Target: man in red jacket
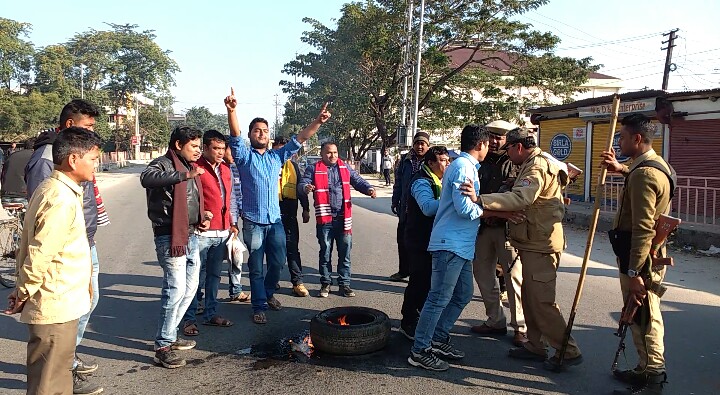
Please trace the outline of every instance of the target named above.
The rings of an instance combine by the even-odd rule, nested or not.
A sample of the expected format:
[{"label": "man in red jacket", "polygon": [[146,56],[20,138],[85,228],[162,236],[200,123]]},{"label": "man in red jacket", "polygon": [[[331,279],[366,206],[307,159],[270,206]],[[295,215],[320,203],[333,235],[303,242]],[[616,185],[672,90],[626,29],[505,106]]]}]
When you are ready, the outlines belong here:
[{"label": "man in red jacket", "polygon": [[[206,325],[228,327],[234,324],[230,321],[217,314],[217,295],[220,282],[221,270],[227,247],[226,243],[230,237],[234,237],[238,234],[237,221],[237,214],[232,179],[232,172],[229,166],[223,159],[226,148],[225,136],[215,130],[207,130],[203,136],[203,151],[202,156],[197,162],[198,166],[206,171],[200,175],[205,212],[205,218],[210,220],[209,230],[197,231],[201,265],[200,288],[204,282],[205,300],[205,306],[202,323]],[[194,336],[199,334],[196,318],[198,299],[196,295],[183,318],[183,333],[187,336]]]}]

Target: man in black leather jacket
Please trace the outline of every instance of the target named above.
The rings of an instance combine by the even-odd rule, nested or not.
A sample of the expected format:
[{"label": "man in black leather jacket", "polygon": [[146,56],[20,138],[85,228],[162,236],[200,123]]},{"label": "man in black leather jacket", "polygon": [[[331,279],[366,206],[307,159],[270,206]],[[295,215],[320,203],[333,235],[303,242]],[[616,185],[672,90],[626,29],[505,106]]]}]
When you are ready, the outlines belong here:
[{"label": "man in black leather jacket", "polygon": [[184,314],[196,293],[199,277],[200,261],[196,229],[205,230],[209,225],[209,217],[203,211],[203,201],[199,186],[199,175],[205,173],[202,168],[194,167],[193,163],[201,156],[200,152],[202,132],[188,127],[177,127],[170,137],[169,150],[165,155],[152,161],[141,175],[141,185],[146,188],[148,212],[148,216],[152,223],[157,257],[164,272],[164,277],[161,300],[161,318],[155,340],[155,362],[169,368],[177,368],[185,365],[186,361],[175,354],[174,350],[185,350],[193,348],[196,342],[177,338],[177,329]]}]

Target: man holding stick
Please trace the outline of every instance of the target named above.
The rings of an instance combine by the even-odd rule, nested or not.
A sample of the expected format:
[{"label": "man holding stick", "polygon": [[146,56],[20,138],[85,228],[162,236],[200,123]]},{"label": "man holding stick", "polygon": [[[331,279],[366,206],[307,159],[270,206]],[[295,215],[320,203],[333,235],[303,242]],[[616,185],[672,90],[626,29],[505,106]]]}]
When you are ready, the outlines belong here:
[{"label": "man holding stick", "polygon": [[[568,175],[562,170],[559,162],[538,148],[532,135],[524,128],[517,128],[507,133],[505,145],[501,149],[506,150],[512,162],[520,167],[517,178],[510,192],[480,195],[478,203],[483,209],[502,211],[525,211],[527,219],[519,224],[509,223],[509,236],[522,261],[522,303],[527,331],[528,341],[517,347],[509,350],[510,358],[544,361],[544,367],[549,370],[557,370],[559,364],[559,352],[547,359],[546,342],[557,350],[561,351],[566,323],[556,303],[556,272],[565,243],[562,222],[564,214],[563,187],[568,183]],[[564,360],[566,365],[576,365],[582,362],[582,355],[574,340],[570,337]]]},{"label": "man holding stick", "polygon": [[[675,171],[652,148],[652,139],[656,128],[644,114],[632,114],[622,119],[619,142],[621,154],[632,158],[632,163],[629,167],[618,162],[613,151],[604,152],[601,156],[608,171],[620,172],[626,179],[619,209],[614,220],[614,232],[620,238],[623,233],[629,241],[629,253],[618,258],[620,284],[626,309],[639,306],[636,316],[637,325],[631,325],[633,340],[639,356],[638,364],[633,370],[613,371],[616,378],[631,385],[627,390],[615,390],[615,394],[661,394],[666,379],[663,338],[664,328],[660,307],[660,285],[666,272],[665,267],[651,268],[650,256],[655,224],[660,215],[669,213],[672,196],[671,178]],[[664,255],[664,247],[659,254]]]}]

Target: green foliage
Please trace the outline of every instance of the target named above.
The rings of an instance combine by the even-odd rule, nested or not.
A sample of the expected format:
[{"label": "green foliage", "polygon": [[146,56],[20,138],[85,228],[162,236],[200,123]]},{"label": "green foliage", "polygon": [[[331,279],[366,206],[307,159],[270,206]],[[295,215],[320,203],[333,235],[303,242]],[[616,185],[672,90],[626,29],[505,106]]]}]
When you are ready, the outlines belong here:
[{"label": "green foliage", "polygon": [[27,37],[31,29],[31,25],[0,17],[0,87],[9,90],[12,88],[11,83],[14,82],[21,86],[25,85],[30,78],[30,72],[32,65],[32,59],[34,51],[32,43],[22,38]]},{"label": "green foliage", "polygon": [[[108,30],[94,30],[78,33],[67,42],[36,49],[24,39],[32,27],[28,24],[0,18],[0,132],[4,139],[34,135],[42,128],[57,126],[57,118],[63,105],[72,99],[81,97],[81,78],[85,98],[97,105],[105,112],[114,113],[134,105],[131,99],[133,93],[141,93],[156,100],[163,113],[170,110],[173,100],[168,89],[174,85],[174,75],[179,69],[175,61],[169,56],[170,52],[162,49],[154,42],[155,36],[152,30],[140,31],[137,25],[124,25],[108,24]],[[160,117],[157,110],[142,108],[140,122],[148,126],[145,141],[166,143],[167,123],[165,116]],[[113,141],[110,145],[114,148],[127,149],[131,132],[127,125],[118,123],[115,129],[110,130],[105,114],[97,119],[96,130],[104,139]],[[10,91],[11,83],[22,88]],[[145,121],[141,118],[146,112],[151,119]]]},{"label": "green foliage", "polygon": [[[552,96],[565,99],[578,90],[590,72],[597,70],[590,58],[578,59],[557,57],[551,53],[560,40],[549,32],[534,31],[532,26],[515,20],[517,16],[546,4],[548,0],[427,0],[419,101],[419,127],[439,132],[450,131],[471,122],[484,123],[495,118],[514,119],[529,106],[538,104]],[[408,122],[401,117],[403,79],[413,75],[414,64],[404,64],[403,54],[406,43],[406,0],[370,0],[346,4],[334,30],[313,19],[304,19],[312,28],[304,33],[301,40],[315,48],[312,52],[298,55],[284,66],[283,73],[300,77],[302,82],[281,81],[280,85],[290,98],[285,108],[286,121],[295,125],[315,114],[325,97],[334,96],[333,117],[325,132],[349,143],[356,158],[364,156],[366,149],[378,143],[385,147],[395,143],[397,126]],[[544,94],[534,97],[520,96],[515,93],[522,87],[534,87]],[[417,48],[417,34],[413,33],[410,45]],[[416,33],[419,13],[416,9],[414,20]]]},{"label": "green foliage", "polygon": [[182,124],[193,127],[202,131],[206,131],[212,129],[216,130],[224,134],[229,134],[229,128],[226,114],[212,114],[207,107],[202,106],[200,107],[193,107],[187,110],[186,114],[186,121]]},{"label": "green foliage", "polygon": [[162,147],[167,145],[170,135],[170,127],[168,122],[166,113],[162,112],[157,108],[153,106],[149,106],[140,108],[140,130],[143,137],[143,144],[149,144],[154,147]]}]

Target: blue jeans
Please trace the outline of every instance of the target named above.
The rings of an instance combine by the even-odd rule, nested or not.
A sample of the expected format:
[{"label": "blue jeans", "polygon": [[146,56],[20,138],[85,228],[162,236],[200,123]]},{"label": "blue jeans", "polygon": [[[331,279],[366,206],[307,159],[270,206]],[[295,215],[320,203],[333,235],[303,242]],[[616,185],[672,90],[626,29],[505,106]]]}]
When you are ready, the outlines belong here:
[{"label": "blue jeans", "polygon": [[473,294],[473,288],[472,261],[463,258],[449,251],[432,251],[432,267],[431,288],[420,315],[415,334],[415,338],[412,351],[419,352],[428,348],[433,340],[443,342],[449,340],[450,330],[466,305],[470,302]]},{"label": "blue jeans", "polygon": [[242,274],[242,267],[237,267],[230,262],[229,263],[228,271],[229,295],[231,298],[238,295],[242,292],[241,278]]},{"label": "blue jeans", "polygon": [[196,296],[199,276],[200,262],[198,247],[198,240],[196,235],[190,234],[188,239],[186,255],[178,257],[171,257],[170,253],[171,241],[171,235],[156,236],[154,239],[158,261],[164,272],[161,299],[161,312],[155,342],[155,349],[169,346],[177,340],[177,329],[185,312],[192,301]]},{"label": "blue jeans", "polygon": [[[268,309],[267,300],[273,297],[275,288],[286,259],[286,238],[282,222],[271,224],[258,224],[243,218],[243,238],[249,253],[248,261],[251,301],[253,312],[257,313]],[[267,262],[267,271],[264,275],[263,264],[264,257]]]},{"label": "blue jeans", "polygon": [[316,226],[316,233],[320,248],[319,253],[319,265],[320,281],[322,285],[332,285],[332,280],[331,276],[332,270],[332,266],[331,262],[333,249],[333,240],[337,246],[338,254],[337,270],[339,286],[350,286],[351,264],[350,255],[352,247],[352,234],[344,234],[344,218],[339,216],[334,218],[331,223],[324,224]]},{"label": "blue jeans", "polygon": [[201,267],[200,271],[205,273],[204,279],[200,279],[195,299],[193,298],[184,315],[183,321],[196,322],[196,312],[201,293],[200,287],[204,287],[205,293],[205,309],[203,317],[205,321],[209,321],[216,314],[218,302],[217,297],[220,282],[220,278],[222,266],[226,252],[226,243],[227,237],[206,237],[198,235],[198,244]]},{"label": "blue jeans", "polygon": [[82,339],[91,314],[97,305],[99,298],[99,286],[98,282],[99,268],[99,263],[95,244],[90,248],[92,264],[92,271],[91,284],[93,292],[90,310],[79,319],[76,342],[76,346],[79,345]]}]

